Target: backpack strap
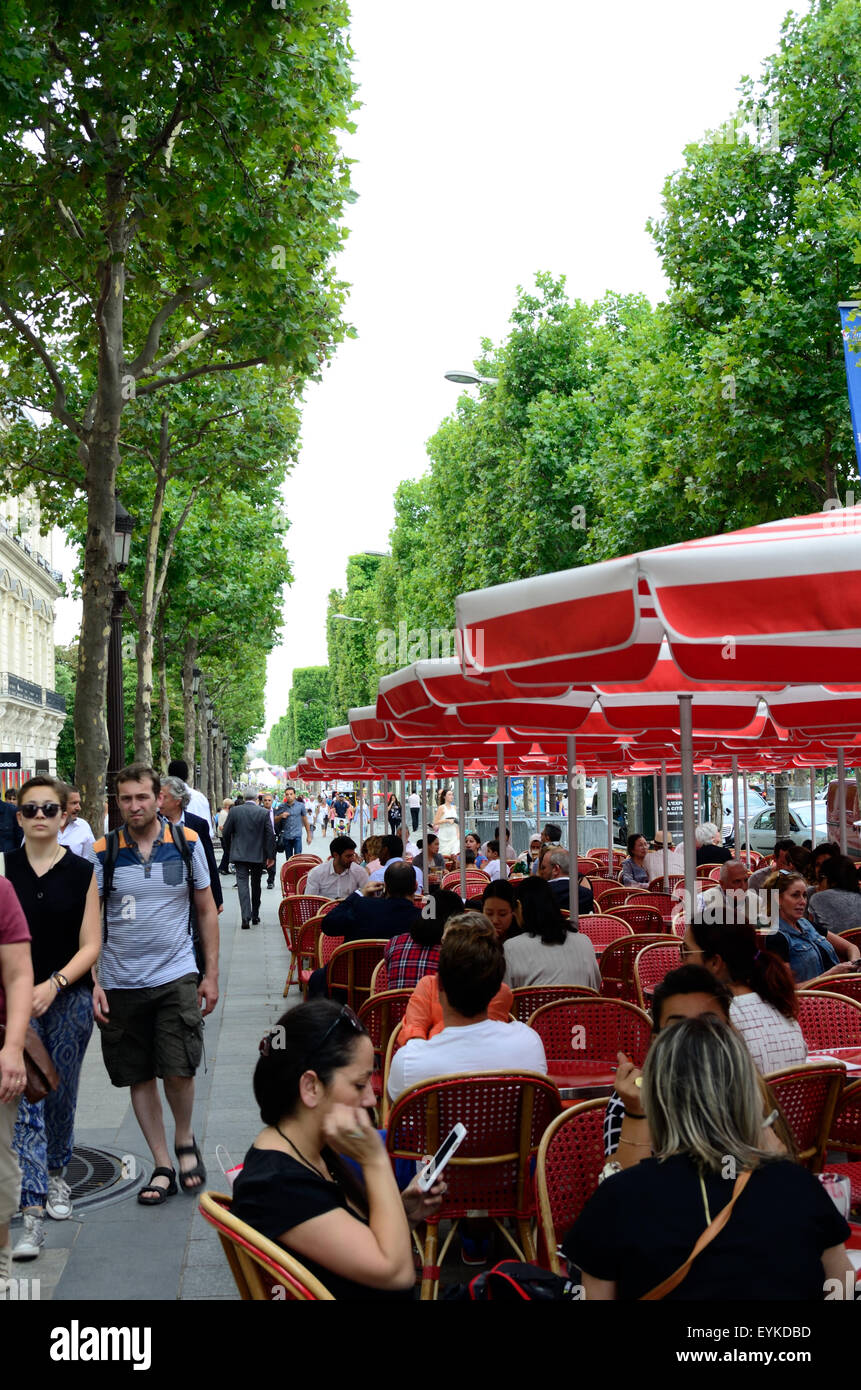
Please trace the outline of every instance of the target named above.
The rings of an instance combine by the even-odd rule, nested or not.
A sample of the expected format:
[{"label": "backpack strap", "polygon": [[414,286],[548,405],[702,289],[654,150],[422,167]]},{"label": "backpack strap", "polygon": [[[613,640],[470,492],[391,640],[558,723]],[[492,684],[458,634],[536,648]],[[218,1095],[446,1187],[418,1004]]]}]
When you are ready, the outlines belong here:
[{"label": "backpack strap", "polygon": [[113,887],[114,872],[119,852],[119,832],[116,828],[108,831],[105,837],[105,851],[103,863],[102,904],[103,930],[103,942],[107,943],[108,937],[107,917],[108,913],[108,900]]},{"label": "backpack strap", "polygon": [[195,891],[192,852],[189,845],[182,825],[168,822],[172,839],[175,846],[180,852],[186,867],[186,876],[189,898],[188,933],[193,936],[193,915],[195,903]]}]

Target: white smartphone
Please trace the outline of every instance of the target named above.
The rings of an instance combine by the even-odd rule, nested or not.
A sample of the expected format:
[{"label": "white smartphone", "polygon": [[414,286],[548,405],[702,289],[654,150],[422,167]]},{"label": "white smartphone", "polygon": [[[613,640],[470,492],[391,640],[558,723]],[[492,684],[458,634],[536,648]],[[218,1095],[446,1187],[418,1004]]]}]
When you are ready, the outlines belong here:
[{"label": "white smartphone", "polygon": [[418,1172],[418,1185],[421,1191],[425,1192],[429,1191],[444,1169],[449,1160],[466,1137],[467,1131],[463,1124],[457,1122],[451,1130],[434,1155],[424,1167]]}]

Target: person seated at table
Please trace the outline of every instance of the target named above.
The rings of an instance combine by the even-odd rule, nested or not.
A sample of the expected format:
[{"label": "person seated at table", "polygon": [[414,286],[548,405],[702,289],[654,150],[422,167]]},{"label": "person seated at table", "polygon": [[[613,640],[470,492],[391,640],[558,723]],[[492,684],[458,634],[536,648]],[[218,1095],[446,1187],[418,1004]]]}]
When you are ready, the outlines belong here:
[{"label": "person seated at table", "polygon": [[[808,901],[810,901],[814,894],[818,891],[820,874],[823,861],[840,855],[839,844],[829,841],[821,843],[811,850],[805,875],[808,881]],[[800,872],[802,871],[798,865],[790,863],[788,864],[775,864],[776,868],[786,867]]]},{"label": "person seated at table", "polygon": [[779,903],[779,931],[788,945],[790,968],[797,984],[826,975],[837,975],[854,968],[861,955],[858,946],[828,930],[822,931],[806,918],[807,890],[806,881],[801,873],[787,873],[779,870],[764,882],[762,891],[769,903],[771,893],[777,892]]},{"label": "person seated at table", "polygon": [[427,837],[427,850],[423,840],[417,840],[420,852],[413,861],[414,867],[422,874],[424,881],[428,882],[429,873],[436,872],[439,876],[444,872],[445,862],[439,850],[439,840],[436,834],[429,831]]},{"label": "person seated at table", "polygon": [[[438,972],[420,978],[405,1012],[400,1037],[403,1042],[413,1039],[429,1039],[440,1033],[444,1026],[444,1016],[440,997]],[[489,1001],[487,1010],[489,1018],[494,1021],[507,1022],[513,1006],[513,995],[511,989],[503,983],[504,961],[503,956],[503,968],[497,988]],[[443,932],[443,943],[447,932],[456,927],[463,930],[478,930],[482,932],[488,927],[495,930],[482,912],[464,911],[449,918]]]},{"label": "person seated at table", "polygon": [[491,921],[500,939],[504,941],[510,931],[515,924],[515,906],[517,899],[514,885],[507,880],[488,883],[483,890],[478,909]]},{"label": "person seated at table", "polygon": [[465,913],[449,920],[441,945],[438,976],[429,977],[436,983],[444,1026],[427,1038],[413,1037],[393,1055],[387,1089],[392,1101],[411,1087],[438,1076],[489,1071],[536,1071],[546,1075],[547,1063],[540,1036],[524,1024],[493,1018],[489,1009],[499,993],[505,967],[503,947],[491,923],[482,915]]},{"label": "person seated at table", "polygon": [[[399,1193],[389,1157],[366,1112],[376,1102],[371,1082],[374,1063],[373,1047],[366,1031],[351,1009],[320,999],[289,1009],[262,1042],[252,1085],[264,1125],[248,1151],[233,1188],[232,1214],[293,1254],[338,1299],[413,1298],[415,1275],[409,1228],[439,1210],[446,1186],[441,1180],[425,1197],[414,1180]],[[360,1166],[361,1180],[343,1157]]]},{"label": "person seated at table", "polygon": [[[370,879],[361,888],[344,899],[322,919],[321,930],[323,935],[343,938],[344,942],[390,939],[410,930],[422,913],[415,903],[416,877],[413,867],[397,861],[388,866],[382,886]],[[311,972],[308,988],[309,996],[315,998],[326,994],[326,966]]]},{"label": "person seated at table", "polygon": [[[657,1034],[646,1058],[640,1091],[643,1110],[648,1115],[654,1154],[600,1184],[561,1246],[566,1257],[580,1272],[587,1300],[632,1300],[667,1297],[676,1300],[823,1300],[825,1279],[855,1279],[844,1245],[851,1229],[815,1176],[791,1159],[762,1148],[762,1096],[756,1069],[743,1039],[719,1017],[705,1015],[682,1020]],[[723,1211],[727,1225],[705,1244],[673,1287],[662,1287],[673,1275],[679,1276],[699,1240]]]},{"label": "person seated at table", "polygon": [[641,886],[646,889],[650,880],[648,871],[645,865],[645,860],[649,847],[645,835],[634,833],[627,837],[627,858],[623,861],[618,874],[618,882],[624,887],[632,887]]},{"label": "person seated at table", "polygon": [[[570,896],[570,856],[567,850],[556,847],[549,847],[542,851],[537,877],[546,883],[558,907],[564,910],[569,910]],[[590,882],[582,875],[578,875],[578,907],[579,915],[587,915],[592,913],[594,908],[594,897]]]},{"label": "person seated at table", "polygon": [[538,870],[538,864],[542,843],[540,835],[536,835],[531,838],[527,858],[530,875],[536,875]]},{"label": "person seated at table", "polygon": [[817,871],[817,891],[808,897],[808,918],[817,929],[829,931],[836,935],[861,925],[861,893],[856,869],[853,861],[846,856],[822,856]]},{"label": "person seated at table", "polygon": [[541,878],[527,878],[516,884],[515,924],[504,941],[505,963],[505,981],[514,989],[527,986],[554,985],[584,986],[600,990],[601,978],[594,947],[589,937],[579,932],[563,917],[549,885]]},{"label": "person seated at table", "polygon": [[439,949],[446,923],[452,916],[461,912],[464,905],[456,892],[435,887],[430,890],[427,906],[413,923],[409,931],[392,938],[386,947],[384,955],[386,970],[386,989],[414,989],[422,977],[436,973],[438,966]]},{"label": "person seated at table", "polygon": [[730,1009],[730,1022],[744,1038],[759,1071],[764,1074],[806,1060],[807,1048],[798,1019],[798,1007],[793,976],[788,966],[768,949],[758,949],[754,928],[750,925],[711,923],[695,920],[687,926],[681,949],[682,957],[690,964],[701,964],[727,987],[733,997]]},{"label": "person seated at table", "polygon": [[[660,827],[655,833],[651,846],[643,861],[650,882],[654,879],[664,875],[664,832]],[[667,836],[667,874],[684,874],[684,854],[674,846],[672,835]]]},{"label": "person seated at table", "polygon": [[465,837],[465,848],[473,853],[475,857],[474,862],[476,868],[484,869],[486,862],[486,857],[482,850],[480,836],[474,832],[469,832]]},{"label": "person seated at table", "polygon": [[376,834],[367,838],[363,843],[361,849],[361,860],[369,875],[380,867],[380,851],[382,844],[382,838]]},{"label": "person seated at table", "polygon": [[369,873],[358,861],[355,841],[347,836],[335,836],[330,845],[331,859],[311,868],[307,876],[306,893],[333,899],[342,900],[361,887],[368,881]]},{"label": "person seated at table", "polygon": [[[401,836],[385,835],[381,837],[379,855],[380,867],[370,872],[370,881],[383,883],[387,867],[393,864],[404,862],[404,845]],[[423,876],[420,869],[416,869],[414,862],[411,866],[415,871],[419,892],[423,887]]]},{"label": "person seated at table", "polygon": [[499,841],[496,839],[487,842],[484,847],[485,857],[482,867],[485,873],[491,881],[498,881],[500,874],[500,864]]},{"label": "person seated at table", "polygon": [[755,891],[759,891],[765,881],[774,872],[781,869],[791,871],[796,867],[792,861],[791,855],[795,846],[793,841],[787,837],[776,840],[771,863],[763,865],[749,876],[749,887]]},{"label": "person seated at table", "polygon": [[714,823],[706,822],[697,826],[695,831],[696,856],[695,860],[697,868],[705,864],[718,865],[734,857],[732,851],[721,843],[720,829]]}]

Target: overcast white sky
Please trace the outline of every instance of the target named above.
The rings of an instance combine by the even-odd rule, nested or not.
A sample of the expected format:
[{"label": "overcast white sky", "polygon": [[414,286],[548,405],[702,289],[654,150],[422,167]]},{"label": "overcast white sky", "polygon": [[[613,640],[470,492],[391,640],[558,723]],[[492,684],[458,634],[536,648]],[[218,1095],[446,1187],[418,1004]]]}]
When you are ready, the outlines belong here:
[{"label": "overcast white sky", "polygon": [[[346,142],[359,201],[348,210],[349,236],[338,271],[353,287],[346,314],[360,336],[343,344],[322,383],[307,390],[301,460],[284,489],[295,583],[285,591],[283,644],[269,658],[265,731],[285,711],[293,667],[326,663],[325,614],[328,589],[344,586],[347,554],[388,547],[396,484],[426,469],[425,442],[455,405],[458,389],[443,379],[445,369],[471,363],[482,337],[504,338],[518,283],[527,286],[538,269],[567,275],[569,295],[591,300],[611,289],[662,298],[665,282],[644,222],[659,211],[663,179],[681,164],[684,145],[723,123],[734,109],[740,76],[758,76],[764,58],[776,48],[783,15],[808,9],[804,0],[723,0],[716,6],[689,0],[530,0],[437,0],[432,8],[401,0],[353,0],[352,40],[363,107],[357,113],[358,132]],[[67,641],[77,628],[72,603],[62,602],[56,640]]]}]

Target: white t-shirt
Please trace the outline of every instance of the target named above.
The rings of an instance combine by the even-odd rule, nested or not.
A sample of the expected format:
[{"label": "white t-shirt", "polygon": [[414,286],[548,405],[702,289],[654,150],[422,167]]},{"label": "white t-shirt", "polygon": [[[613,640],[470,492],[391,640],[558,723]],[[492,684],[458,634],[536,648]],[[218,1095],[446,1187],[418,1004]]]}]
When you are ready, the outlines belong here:
[{"label": "white t-shirt", "polygon": [[516,1022],[505,1023],[488,1019],[480,1023],[466,1026],[445,1028],[430,1039],[412,1039],[396,1052],[392,1061],[388,1083],[389,1096],[394,1100],[407,1089],[433,1077],[487,1071],[529,1071],[547,1075],[547,1062],[542,1042],[538,1034],[524,1024]]},{"label": "white t-shirt", "polygon": [[737,1031],[743,1036],[757,1069],[763,1074],[806,1061],[808,1049],[798,1020],[788,1019],[755,992],[733,996],[730,1008],[730,1021]]},{"label": "white t-shirt", "polygon": [[500,861],[498,858],[492,860],[488,859],[483,866],[483,870],[491,881],[498,881],[500,874]]},{"label": "white t-shirt", "polygon": [[95,837],[89,824],[79,816],[59,833],[58,840],[59,844],[68,848],[81,857],[88,857],[89,847],[94,843]]},{"label": "white t-shirt", "polygon": [[412,793],[408,799],[408,805],[410,809],[420,809],[421,802],[418,793]]},{"label": "white t-shirt", "polygon": [[188,805],[185,809],[192,814],[200,817],[205,820],[210,830],[210,834],[214,836],[214,826],[208,801],[202,792],[185,784],[190,794],[190,799]]}]

